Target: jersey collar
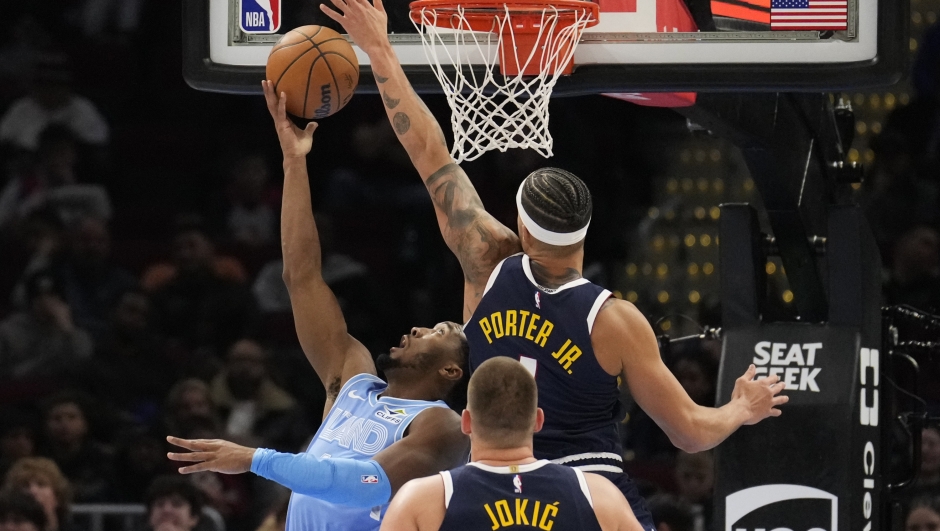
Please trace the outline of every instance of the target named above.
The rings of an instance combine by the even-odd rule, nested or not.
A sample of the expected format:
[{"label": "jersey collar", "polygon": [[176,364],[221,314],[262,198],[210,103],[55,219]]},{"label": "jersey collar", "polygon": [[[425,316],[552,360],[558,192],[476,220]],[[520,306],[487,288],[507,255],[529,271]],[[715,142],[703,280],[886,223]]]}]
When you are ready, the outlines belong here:
[{"label": "jersey collar", "polygon": [[530,259],[528,255],[523,254],[522,259],[522,267],[525,274],[529,281],[538,289],[543,292],[551,295],[567,289],[589,283],[589,280],[583,277],[574,280],[564,284],[557,288],[547,288],[540,285],[535,280],[531,270]]}]

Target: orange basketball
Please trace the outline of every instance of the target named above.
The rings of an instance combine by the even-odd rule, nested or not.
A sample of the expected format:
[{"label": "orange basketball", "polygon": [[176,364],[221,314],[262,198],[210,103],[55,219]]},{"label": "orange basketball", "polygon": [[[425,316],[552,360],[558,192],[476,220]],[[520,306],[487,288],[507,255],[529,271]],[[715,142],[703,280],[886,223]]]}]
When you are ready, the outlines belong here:
[{"label": "orange basketball", "polygon": [[285,92],[287,97],[286,110],[290,114],[307,119],[318,119],[332,115],[345,106],[352,97],[359,80],[359,64],[352,47],[343,36],[331,29],[317,25],[310,25],[293,29],[280,38],[271,51],[266,64],[266,78],[273,82],[275,93]]}]

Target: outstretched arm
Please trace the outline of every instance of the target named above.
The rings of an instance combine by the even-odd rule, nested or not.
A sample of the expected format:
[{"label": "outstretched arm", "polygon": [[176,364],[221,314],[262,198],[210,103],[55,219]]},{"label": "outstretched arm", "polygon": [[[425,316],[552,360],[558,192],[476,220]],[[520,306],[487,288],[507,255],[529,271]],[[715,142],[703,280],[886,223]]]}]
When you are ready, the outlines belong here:
[{"label": "outstretched arm", "polygon": [[[405,437],[375,455],[372,460],[322,458],[309,454],[295,454],[279,453],[272,450],[248,448],[223,440],[186,440],[170,436],[166,438],[171,444],[187,449],[189,453],[168,453],[170,460],[193,463],[178,470],[184,474],[206,471],[235,474],[251,471],[297,492],[336,503],[366,507],[384,504],[408,481],[459,466],[467,461],[470,440],[460,431],[460,417],[448,408],[429,408],[418,415],[412,422]],[[374,481],[363,481],[365,476],[374,476]]]},{"label": "outstretched arm", "polygon": [[701,406],[692,401],[673,374],[662,361],[654,333],[646,319],[634,305],[622,300],[610,299],[598,314],[592,334],[592,344],[600,362],[608,373],[623,373],[631,393],[643,410],[662,428],[675,446],[687,452],[703,451],[717,446],[742,425],[756,423],[770,416],[779,416],[782,412],[775,407],[788,402],[788,396],[777,396],[785,386],[776,375],[754,381],[755,371],[753,366],[737,380],[730,402],[719,408]]},{"label": "outstretched arm", "polygon": [[329,411],[343,383],[357,373],[375,374],[375,366],[369,353],[363,345],[348,334],[345,320],[335,296],[323,279],[320,242],[313,215],[306,161],[306,157],[312,145],[312,135],[317,126],[313,121],[303,130],[299,129],[286,117],[286,95],[275,95],[271,81],[264,81],[263,87],[268,109],[274,121],[284,158],[284,184],[281,219],[281,242],[284,265],[283,278],[288,289],[298,338],[304,353],[328,391],[325,411]]},{"label": "outstretched arm", "polygon": [[464,320],[468,319],[478,303],[490,273],[502,259],[521,250],[518,238],[512,231],[486,212],[476,191],[464,171],[450,156],[443,133],[437,121],[411,86],[388,39],[386,14],[381,0],[375,0],[374,7],[366,0],[331,0],[341,14],[321,4],[321,9],[344,27],[361,49],[367,53],[389,118],[398,137],[424,182],[433,201],[440,229],[447,245],[460,261],[465,277],[465,295]]}]

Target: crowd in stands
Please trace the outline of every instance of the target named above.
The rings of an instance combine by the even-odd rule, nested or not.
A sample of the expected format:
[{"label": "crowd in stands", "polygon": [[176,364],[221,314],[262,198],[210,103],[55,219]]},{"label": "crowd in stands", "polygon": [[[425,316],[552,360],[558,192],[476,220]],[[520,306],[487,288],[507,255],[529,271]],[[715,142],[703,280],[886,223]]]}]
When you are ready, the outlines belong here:
[{"label": "crowd in stands", "polygon": [[[100,502],[146,504],[145,526],[154,531],[220,531],[283,530],[286,507],[284,489],[253,475],[179,474],[166,458],[166,434],[189,438],[224,438],[246,445],[300,452],[320,424],[325,394],[297,345],[279,256],[279,153],[260,99],[197,93],[184,85],[180,73],[179,1],[111,0],[54,0],[23,4],[4,15],[12,27],[0,41],[0,493],[0,531],[86,531],[86,523],[70,516],[70,505]],[[356,98],[343,115],[317,131],[311,182],[323,250],[323,275],[341,303],[351,333],[377,354],[392,345],[408,323],[460,318],[460,268],[440,240],[427,197],[375,99]],[[874,146],[877,156],[860,197],[869,214],[885,260],[885,301],[940,313],[940,27],[932,28],[915,67],[916,98],[893,114]],[[586,177],[597,198],[588,261],[602,264],[622,257],[623,230],[603,230],[625,221],[619,211],[645,211],[650,201],[646,129],[601,132],[610,143],[629,138],[632,148],[617,156],[596,156],[576,115],[601,116],[615,108],[639,121],[684,122],[620,103],[592,101],[558,109],[552,120],[575,125],[557,138],[557,162]],[[712,530],[713,456],[679,452],[649,417],[633,406],[624,428],[626,457],[649,499],[660,531]],[[476,165],[475,182],[492,213],[515,227],[512,193],[519,177],[541,164],[539,157],[526,152],[488,156]],[[940,428],[930,427],[923,432],[923,460],[907,518],[907,531],[940,530]],[[714,405],[720,345],[707,343],[674,354],[667,363],[696,404]],[[429,98],[431,109],[447,116],[443,99]],[[622,169],[630,156],[639,161],[629,173]],[[628,123],[632,120],[597,120],[590,123]]]}]

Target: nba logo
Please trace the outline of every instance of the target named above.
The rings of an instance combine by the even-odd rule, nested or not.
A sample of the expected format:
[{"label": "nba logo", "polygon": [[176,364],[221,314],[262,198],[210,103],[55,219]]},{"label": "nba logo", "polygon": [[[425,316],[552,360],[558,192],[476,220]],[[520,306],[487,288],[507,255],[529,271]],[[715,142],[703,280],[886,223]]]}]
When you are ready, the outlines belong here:
[{"label": "nba logo", "polygon": [[240,15],[239,22],[240,29],[245,33],[251,34],[266,33],[274,33],[279,30],[281,22],[281,0],[239,0],[239,11]]}]

